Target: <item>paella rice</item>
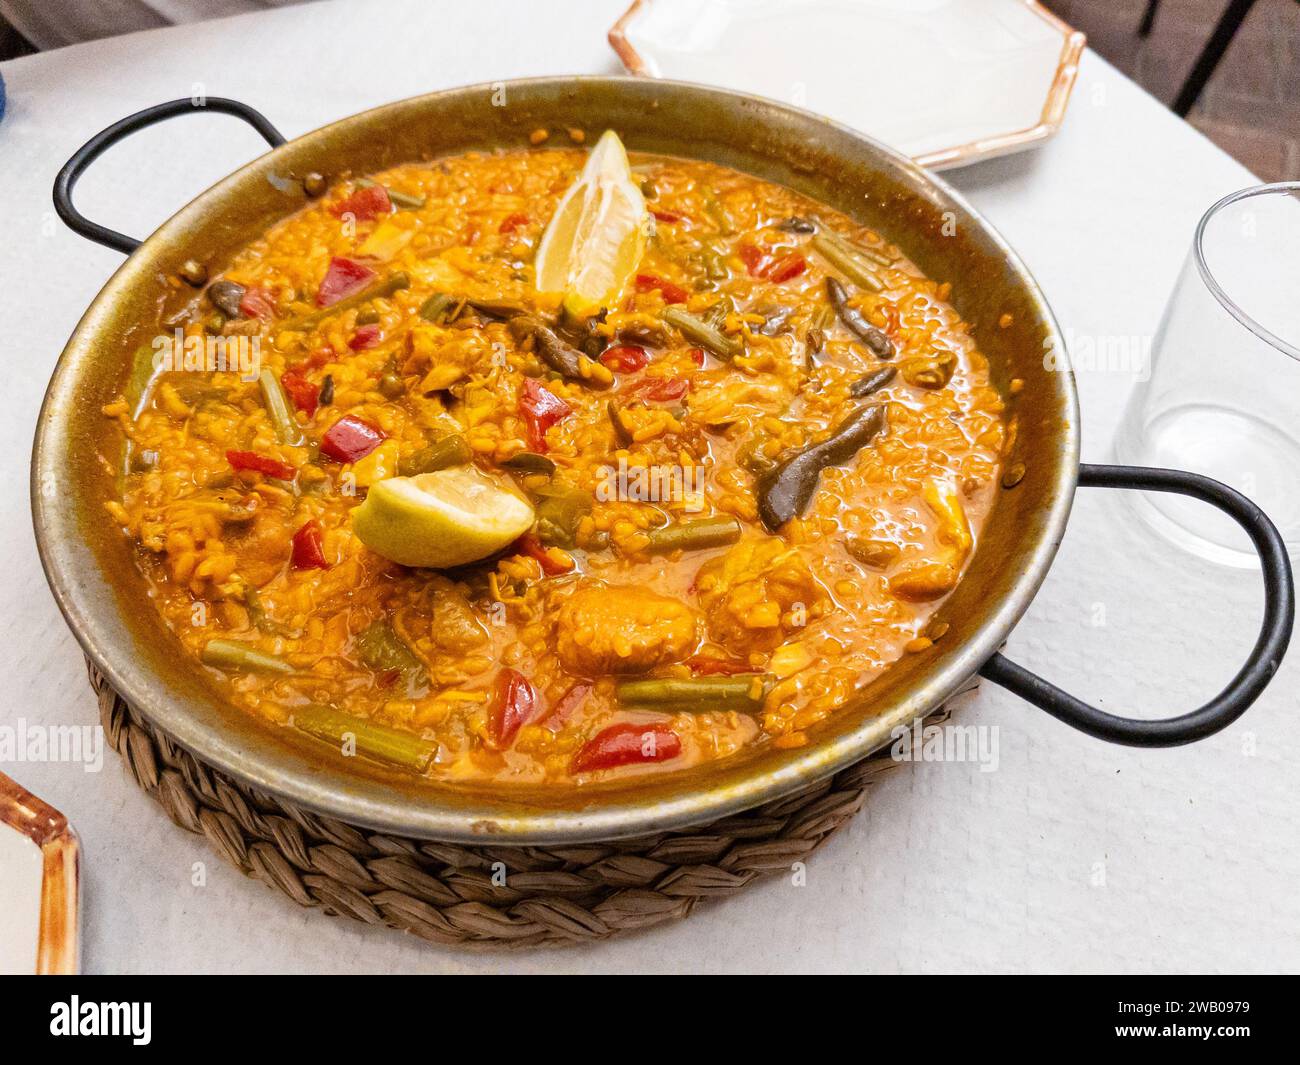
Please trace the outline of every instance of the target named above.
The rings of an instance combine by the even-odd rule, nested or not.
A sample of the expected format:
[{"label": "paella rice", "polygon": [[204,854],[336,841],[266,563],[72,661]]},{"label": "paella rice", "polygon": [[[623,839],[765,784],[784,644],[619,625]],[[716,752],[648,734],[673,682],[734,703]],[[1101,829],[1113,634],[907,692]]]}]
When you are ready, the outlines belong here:
[{"label": "paella rice", "polygon": [[183,648],[239,708],[333,746],[437,781],[562,786],[683,769],[767,744],[790,749],[904,654],[924,652],[931,613],[958,582],[995,496],[1005,432],[1002,401],[945,284],[928,278],[884,237],[789,189],[708,163],[634,154],[631,169],[647,221],[634,272],[605,306],[581,308],[535,285],[538,243],[590,154],[563,138],[564,146],[474,153],[342,179],[235,256],[180,317],[185,341],[255,342],[256,366],[157,366],[156,351],[106,412],[127,440],[120,495],[105,506],[135,544],[156,605]]}]

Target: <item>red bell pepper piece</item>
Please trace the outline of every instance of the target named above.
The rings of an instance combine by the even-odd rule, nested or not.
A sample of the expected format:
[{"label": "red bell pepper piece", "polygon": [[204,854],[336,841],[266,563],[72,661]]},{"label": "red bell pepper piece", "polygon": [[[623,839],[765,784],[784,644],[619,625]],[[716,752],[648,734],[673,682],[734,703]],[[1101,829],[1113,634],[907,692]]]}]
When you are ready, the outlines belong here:
[{"label": "red bell pepper piece", "polygon": [[795,250],[782,255],[773,255],[771,251],[752,244],[743,244],[739,250],[739,254],[751,276],[776,283],[781,283],[799,275],[806,269],[807,264],[803,255]]},{"label": "red bell pepper piece", "polygon": [[705,364],[705,353],[703,349],[698,347],[689,349],[689,354],[692,360],[697,367],[703,367]]},{"label": "red bell pepper piece", "polygon": [[387,189],[381,185],[376,184],[357,189],[348,197],[332,206],[329,211],[339,218],[350,213],[358,221],[369,221],[382,214],[392,213],[392,203]]},{"label": "red bell pepper piece", "polygon": [[386,434],[378,428],[352,415],[344,415],[322,436],[319,449],[321,453],[341,463],[353,463],[366,456],[386,439]]},{"label": "red bell pepper piece", "polygon": [[807,264],[803,255],[798,252],[794,252],[776,259],[766,267],[762,275],[764,279],[776,283],[782,283],[802,274],[806,268]]},{"label": "red bell pepper piece", "polygon": [[281,376],[281,383],[297,409],[306,413],[309,418],[316,412],[319,402],[320,387],[306,378],[304,374],[294,369],[286,369]]},{"label": "red bell pepper piece", "polygon": [[616,345],[608,348],[601,354],[600,361],[609,368],[622,373],[634,373],[644,368],[650,361],[649,356],[644,348],[636,345]]},{"label": "red bell pepper piece", "polygon": [[512,546],[512,551],[517,554],[537,559],[546,577],[569,572],[574,568],[572,563],[565,565],[558,562],[551,557],[547,549],[533,532],[528,532],[520,536]]},{"label": "red bell pepper piece", "polygon": [[316,304],[323,307],[331,305],[363,289],[376,276],[375,271],[360,263],[344,257],[332,257],[316,296]]},{"label": "red bell pepper piece", "polygon": [[740,246],[738,253],[745,265],[748,273],[754,277],[762,277],[762,272],[769,260],[767,254],[759,247],[753,244],[745,243]]},{"label": "red bell pepper piece", "polygon": [[509,234],[513,233],[528,223],[529,219],[528,214],[517,212],[509,215],[500,224],[498,232],[502,234]]},{"label": "red bell pepper piece", "polygon": [[562,727],[572,714],[576,712],[585,701],[592,689],[592,684],[581,681],[574,684],[555,704],[551,712],[542,724],[553,730]]},{"label": "red bell pepper piece", "polygon": [[665,726],[652,724],[621,723],[606,728],[590,740],[577,752],[570,765],[570,772],[579,773],[628,765],[666,761],[681,753],[681,742],[678,736]]},{"label": "red bell pepper piece", "polygon": [[319,522],[313,519],[308,521],[292,536],[291,566],[296,569],[309,569],[313,568],[328,569],[330,565],[323,552],[322,529]]},{"label": "red bell pepper piece", "polygon": [[246,318],[256,318],[267,321],[275,316],[275,305],[269,293],[260,287],[251,286],[246,288],[240,300],[239,309],[241,315]]},{"label": "red bell pepper piece", "polygon": [[358,327],[348,343],[351,350],[361,350],[373,347],[380,340],[381,329],[378,324],[371,323]]},{"label": "red bell pepper piece", "polygon": [[297,475],[294,467],[278,460],[249,451],[229,450],[225,454],[231,467],[239,471],[250,470],[283,480],[291,480]]},{"label": "red bell pepper piece", "polygon": [[506,668],[499,673],[494,682],[488,709],[488,728],[494,744],[498,749],[507,748],[514,739],[520,728],[534,716],[538,707],[538,696],[531,683],[516,670]]},{"label": "red bell pepper piece", "polygon": [[635,281],[637,292],[646,292],[658,289],[667,304],[677,304],[686,302],[689,294],[685,289],[656,275],[644,274],[637,274]]},{"label": "red bell pepper piece", "polygon": [[539,454],[546,451],[545,435],[548,429],[572,413],[572,408],[532,378],[526,378],[519,400],[519,411],[524,420],[528,432],[530,447]]},{"label": "red bell pepper piece", "polygon": [[678,213],[661,209],[652,209],[651,213],[657,221],[669,224],[675,224],[681,222],[684,216]]}]

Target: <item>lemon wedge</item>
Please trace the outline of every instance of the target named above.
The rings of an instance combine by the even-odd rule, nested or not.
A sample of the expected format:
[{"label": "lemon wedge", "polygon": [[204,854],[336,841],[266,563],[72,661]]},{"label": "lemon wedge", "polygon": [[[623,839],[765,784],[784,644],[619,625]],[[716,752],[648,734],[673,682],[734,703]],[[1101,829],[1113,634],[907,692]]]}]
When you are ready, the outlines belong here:
[{"label": "lemon wedge", "polygon": [[406,477],[392,477],[373,484],[362,504],[353,511],[353,531],[368,548],[391,560],[411,567],[448,568],[483,559],[506,546],[529,529],[535,519],[532,506],[491,476],[469,465]]},{"label": "lemon wedge", "polygon": [[536,288],[545,293],[564,293],[566,309],[583,316],[614,305],[634,274],[644,252],[650,219],[641,190],[632,176],[625,148],[616,133],[606,130],[593,149],[579,177],[565,194],[539,243],[536,259]]}]

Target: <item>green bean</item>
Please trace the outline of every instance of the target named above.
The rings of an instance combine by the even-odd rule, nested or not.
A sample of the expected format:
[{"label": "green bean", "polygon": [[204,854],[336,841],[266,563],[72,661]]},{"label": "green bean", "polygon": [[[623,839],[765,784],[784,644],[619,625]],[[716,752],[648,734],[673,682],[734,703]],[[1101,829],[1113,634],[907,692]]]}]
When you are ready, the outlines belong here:
[{"label": "green bean", "polygon": [[501,465],[511,469],[523,472],[553,475],[557,468],[555,462],[546,456],[533,452],[523,451],[502,462]]},{"label": "green bean", "polygon": [[295,670],[289,663],[280,658],[256,650],[244,644],[224,639],[212,639],[205,644],[200,653],[200,657],[204,664],[218,668],[244,670],[258,672],[291,673]]},{"label": "green bean", "polygon": [[381,671],[396,670],[408,677],[424,673],[423,664],[410,648],[397,634],[388,622],[381,620],[373,623],[355,637],[354,643],[363,662],[372,670]]},{"label": "green bean", "polygon": [[616,696],[620,703],[679,711],[690,710],[701,712],[736,710],[755,711],[761,707],[768,679],[762,674],[728,676],[708,676],[688,678],[664,678],[621,681],[616,684]]},{"label": "green bean", "polygon": [[452,434],[427,446],[408,458],[399,461],[399,473],[403,476],[410,476],[468,464],[472,458],[472,452],[464,437],[459,434]]},{"label": "green bean", "polygon": [[727,545],[737,542],[741,535],[741,525],[735,517],[720,516],[672,523],[648,531],[649,541],[645,550],[651,554],[660,554],[680,550],[696,550]]},{"label": "green bean", "polygon": [[445,318],[447,314],[456,304],[455,298],[445,293],[438,292],[427,298],[418,310],[419,317],[428,322],[439,325]]},{"label": "green bean", "polygon": [[374,299],[386,297],[409,287],[409,276],[404,272],[397,272],[370,285],[365,288],[326,307],[279,324],[278,329],[286,331],[307,331],[325,319],[343,311],[362,305]]},{"label": "green bean", "polygon": [[849,461],[863,447],[886,428],[886,407],[881,404],[859,409],[839,424],[825,441],[800,449],[782,461],[769,473],[761,477],[756,485],[759,516],[768,530],[774,532],[792,518],[804,512],[817,488],[822,470]]},{"label": "green bean", "polygon": [[266,634],[297,639],[301,634],[296,631],[283,626],[271,619],[262,603],[256,587],[250,584],[245,586],[243,594],[243,601],[253,623],[258,630]]},{"label": "green bean", "polygon": [[437,751],[438,744],[408,732],[373,723],[344,714],[325,706],[312,704],[293,710],[293,723],[296,728],[318,739],[342,746],[351,741],[357,754],[416,773],[425,772]]},{"label": "green bean", "polygon": [[692,315],[676,307],[667,307],[661,313],[661,317],[665,323],[675,328],[687,339],[710,351],[724,360],[730,360],[742,352],[742,346],[740,342],[723,334]]},{"label": "green bean", "polygon": [[280,383],[270,369],[263,369],[258,378],[264,404],[278,440],[282,444],[289,446],[301,446],[304,440],[302,432],[296,421]]},{"label": "green bean", "polygon": [[865,259],[878,266],[887,267],[893,264],[892,257],[867,246],[861,245],[850,240],[829,227],[822,225],[820,231],[827,241],[837,246],[848,255]]},{"label": "green bean", "polygon": [[883,281],[859,259],[856,249],[849,246],[826,229],[822,229],[810,241],[811,246],[833,266],[849,277],[852,282],[860,287],[867,288],[874,292],[881,292],[884,287]]}]

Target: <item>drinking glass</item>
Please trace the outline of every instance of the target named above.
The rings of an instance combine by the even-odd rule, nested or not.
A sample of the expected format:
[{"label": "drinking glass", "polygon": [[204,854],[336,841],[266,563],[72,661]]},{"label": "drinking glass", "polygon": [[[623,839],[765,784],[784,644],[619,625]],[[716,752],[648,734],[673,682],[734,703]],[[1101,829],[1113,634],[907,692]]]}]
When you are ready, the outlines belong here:
[{"label": "drinking glass", "polygon": [[[1191,470],[1209,475],[1241,491],[1269,515],[1283,535],[1293,559],[1300,555],[1300,181],[1247,188],[1219,200],[1199,221],[1191,249],[1152,346],[1150,372],[1132,396],[1116,437],[1116,456],[1123,463]],[[1183,496],[1154,493],[1130,493],[1143,517],[1167,538],[1203,558],[1240,567],[1258,566],[1247,537],[1228,516]]]}]

